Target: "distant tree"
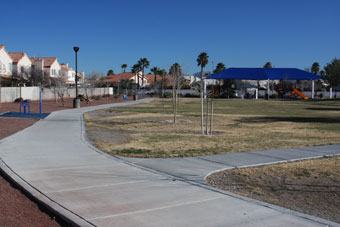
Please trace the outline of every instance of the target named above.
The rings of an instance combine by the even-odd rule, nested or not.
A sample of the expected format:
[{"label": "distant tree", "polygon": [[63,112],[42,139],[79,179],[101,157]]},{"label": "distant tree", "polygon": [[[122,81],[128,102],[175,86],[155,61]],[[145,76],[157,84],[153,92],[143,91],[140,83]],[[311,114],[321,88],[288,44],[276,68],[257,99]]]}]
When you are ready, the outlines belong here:
[{"label": "distant tree", "polygon": [[114,75],[114,72],[111,68],[109,71],[108,69],[107,75]]},{"label": "distant tree", "polygon": [[264,66],[262,67],[267,68],[272,68],[272,66],[271,62],[266,62]]},{"label": "distant tree", "polygon": [[28,75],[27,76],[27,81],[29,85],[34,86],[39,86],[43,87],[49,85],[50,83],[50,79],[46,72],[40,69],[38,69],[32,68]]},{"label": "distant tree", "polygon": [[323,70],[320,71],[320,75],[323,79],[325,76],[325,71]]},{"label": "distant tree", "polygon": [[122,64],[121,67],[122,68],[124,73],[126,72],[127,64]]},{"label": "distant tree", "polygon": [[120,82],[119,82],[122,89],[128,90],[131,86],[132,81],[129,79],[121,79]]},{"label": "distant tree", "polygon": [[197,59],[198,66],[201,66],[201,84],[200,88],[201,106],[201,134],[204,134],[204,124],[203,120],[204,116],[203,101],[204,96],[203,95],[203,85],[204,67],[208,64],[208,60],[209,56],[205,52],[201,52],[203,53],[200,53]]},{"label": "distant tree", "polygon": [[163,102],[163,106],[164,108],[164,104],[165,88],[168,81],[167,77],[166,79],[167,73],[165,69],[161,69],[159,72],[159,74],[161,77],[162,78],[160,82],[161,86],[161,95]]},{"label": "distant tree", "polygon": [[137,74],[137,79],[136,83],[137,83],[136,89],[139,89],[140,83],[139,79],[138,72],[142,71],[142,70],[139,64],[137,63],[138,64],[134,64],[131,68],[131,72]]},{"label": "distant tree", "polygon": [[157,79],[156,75],[159,74],[160,69],[157,67],[153,67],[150,71],[154,73],[154,83],[158,82],[157,81]]},{"label": "distant tree", "polygon": [[174,63],[171,67],[170,69],[171,75],[172,89],[173,103],[173,107],[174,121],[173,119],[174,125],[176,122],[178,105],[178,94],[184,82],[184,79],[181,67],[178,63]]},{"label": "distant tree", "polygon": [[56,94],[57,94],[62,103],[63,108],[64,106],[64,97],[67,91],[68,87],[68,86],[65,81],[64,78],[60,77],[56,78],[52,78],[52,85],[56,86],[55,87]]},{"label": "distant tree", "polygon": [[331,87],[335,87],[339,85],[340,85],[340,59],[336,59],[336,58],[332,60],[332,62],[327,64],[324,68],[326,74],[326,78]]},{"label": "distant tree", "polygon": [[145,68],[148,68],[150,64],[150,62],[146,59],[148,58],[142,58],[138,61],[138,65],[139,63],[141,70],[142,68],[142,86],[144,86],[144,72]]},{"label": "distant tree", "polygon": [[217,73],[222,71],[226,69],[225,65],[221,62],[217,64],[215,70],[214,69],[213,73]]},{"label": "distant tree", "polygon": [[313,74],[318,74],[320,70],[319,63],[318,62],[315,62],[312,64],[311,71]]}]

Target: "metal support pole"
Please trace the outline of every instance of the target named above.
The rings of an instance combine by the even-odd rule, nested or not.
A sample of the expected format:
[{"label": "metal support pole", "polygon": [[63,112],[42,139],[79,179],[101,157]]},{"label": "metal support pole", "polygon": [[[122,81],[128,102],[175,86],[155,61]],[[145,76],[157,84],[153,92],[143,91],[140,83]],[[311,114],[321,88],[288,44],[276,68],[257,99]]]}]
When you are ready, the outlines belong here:
[{"label": "metal support pole", "polygon": [[40,119],[42,119],[42,92],[40,87],[40,103],[39,101],[40,107]]},{"label": "metal support pole", "polygon": [[312,80],[312,99],[316,98],[314,96],[314,89],[315,83],[314,82],[316,81]]},{"label": "metal support pole", "polygon": [[269,100],[269,96],[270,86],[270,81],[268,77],[267,84],[267,100]]},{"label": "metal support pole", "polygon": [[259,85],[259,81],[257,81],[256,94],[255,93],[256,99],[257,101],[258,98],[258,94],[259,90],[258,89]]},{"label": "metal support pole", "polygon": [[75,79],[76,91],[76,99],[78,96],[78,83],[77,68],[77,50],[76,53],[75,59],[76,65]]},{"label": "metal support pole", "polygon": [[330,87],[329,94],[329,99],[332,99],[333,98],[332,91],[332,87]]}]

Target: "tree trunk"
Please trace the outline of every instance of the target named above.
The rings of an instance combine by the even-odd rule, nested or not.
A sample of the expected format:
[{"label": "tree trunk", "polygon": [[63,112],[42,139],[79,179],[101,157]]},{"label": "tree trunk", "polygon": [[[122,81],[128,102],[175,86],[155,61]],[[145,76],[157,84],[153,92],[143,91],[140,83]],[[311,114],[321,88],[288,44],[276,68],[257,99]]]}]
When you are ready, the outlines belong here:
[{"label": "tree trunk", "polygon": [[176,122],[176,104],[175,91],[174,84],[173,86],[173,90],[172,94],[173,98],[173,115],[174,113],[173,120],[174,125]]},{"label": "tree trunk", "polygon": [[214,89],[211,97],[211,103],[210,101],[211,106],[210,111],[211,111],[210,122],[210,135],[212,135],[212,130],[213,116],[213,105],[214,93]]},{"label": "tree trunk", "polygon": [[200,96],[201,100],[201,133],[203,136],[204,132],[204,118],[203,120],[204,116],[203,101],[203,68],[201,65],[201,85],[200,90],[201,96],[200,94],[201,98]]},{"label": "tree trunk", "polygon": [[208,132],[209,124],[209,99],[207,93],[206,96],[206,102],[207,106],[206,113],[206,135],[209,135],[209,130]]}]

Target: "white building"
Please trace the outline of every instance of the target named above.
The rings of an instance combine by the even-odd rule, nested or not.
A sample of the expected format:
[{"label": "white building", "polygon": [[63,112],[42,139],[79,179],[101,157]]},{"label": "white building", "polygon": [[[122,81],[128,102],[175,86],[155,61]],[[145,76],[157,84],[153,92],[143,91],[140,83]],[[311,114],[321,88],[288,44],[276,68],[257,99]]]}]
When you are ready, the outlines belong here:
[{"label": "white building", "polygon": [[18,76],[27,76],[28,73],[30,73],[31,69],[32,62],[31,61],[25,52],[10,52],[8,53],[11,58],[12,58],[13,64],[12,70],[12,74]]},{"label": "white building", "polygon": [[61,76],[60,73],[61,67],[56,57],[36,57],[34,58],[30,58],[30,59],[35,70],[43,70],[46,74],[46,75],[51,77],[53,78]]},{"label": "white building", "polygon": [[0,77],[6,78],[10,78],[12,74],[12,65],[13,61],[6,50],[4,45],[0,45]]},{"label": "white building", "polygon": [[66,84],[75,84],[75,72],[72,68],[68,67],[68,63],[63,63],[59,66],[61,67],[60,74],[63,77]]}]

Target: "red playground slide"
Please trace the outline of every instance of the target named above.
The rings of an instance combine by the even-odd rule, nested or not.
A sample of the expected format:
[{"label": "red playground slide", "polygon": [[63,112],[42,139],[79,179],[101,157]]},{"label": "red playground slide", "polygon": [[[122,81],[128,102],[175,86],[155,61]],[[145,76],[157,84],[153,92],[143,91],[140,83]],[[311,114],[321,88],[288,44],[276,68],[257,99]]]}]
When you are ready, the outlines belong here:
[{"label": "red playground slide", "polygon": [[304,95],[304,94],[299,91],[299,90],[295,88],[294,87],[293,92],[304,99],[309,99],[309,97]]}]

